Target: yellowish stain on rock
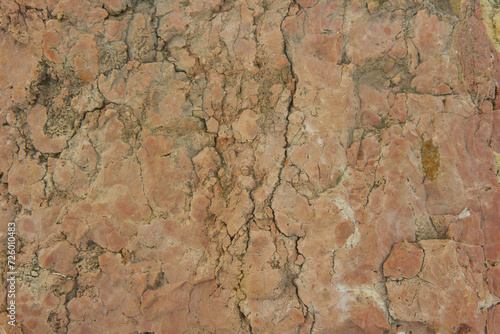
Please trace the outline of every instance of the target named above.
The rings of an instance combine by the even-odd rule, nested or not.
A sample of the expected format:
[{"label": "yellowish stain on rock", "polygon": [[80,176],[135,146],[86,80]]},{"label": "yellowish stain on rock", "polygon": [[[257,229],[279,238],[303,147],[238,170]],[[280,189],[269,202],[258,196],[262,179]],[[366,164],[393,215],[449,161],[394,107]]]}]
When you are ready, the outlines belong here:
[{"label": "yellowish stain on rock", "polygon": [[499,184],[500,186],[500,153],[495,152],[493,151],[494,158],[495,162],[496,170],[496,176]]},{"label": "yellowish stain on rock", "polygon": [[422,164],[425,175],[431,180],[435,180],[438,176],[440,165],[440,155],[438,147],[433,144],[433,140],[432,139],[425,141],[421,149],[421,154]]},{"label": "yellowish stain on rock", "polygon": [[431,0],[436,9],[444,13],[451,14],[461,18],[462,0]]},{"label": "yellowish stain on rock", "polygon": [[498,51],[500,51],[500,0],[481,0],[482,8],[483,20],[486,27],[487,32],[488,36]]},{"label": "yellowish stain on rock", "polygon": [[460,0],[449,0],[450,7],[453,14],[459,17],[461,17],[462,1]]}]

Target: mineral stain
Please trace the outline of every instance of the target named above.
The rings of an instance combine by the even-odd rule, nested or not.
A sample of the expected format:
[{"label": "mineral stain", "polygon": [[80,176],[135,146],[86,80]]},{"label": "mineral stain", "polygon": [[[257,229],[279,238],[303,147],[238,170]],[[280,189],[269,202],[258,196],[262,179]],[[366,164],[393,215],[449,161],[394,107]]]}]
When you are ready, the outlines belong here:
[{"label": "mineral stain", "polygon": [[500,0],[481,0],[482,7],[483,21],[485,25],[488,36],[494,46],[496,47],[497,51],[500,51]]},{"label": "mineral stain", "polygon": [[458,0],[431,0],[432,4],[434,5],[437,10],[445,14],[452,14],[458,17],[462,16],[461,15],[462,1]]},{"label": "mineral stain", "polygon": [[423,168],[425,176],[431,180],[435,180],[437,178],[440,166],[440,157],[439,148],[433,144],[432,138],[424,142],[421,149],[421,156]]}]

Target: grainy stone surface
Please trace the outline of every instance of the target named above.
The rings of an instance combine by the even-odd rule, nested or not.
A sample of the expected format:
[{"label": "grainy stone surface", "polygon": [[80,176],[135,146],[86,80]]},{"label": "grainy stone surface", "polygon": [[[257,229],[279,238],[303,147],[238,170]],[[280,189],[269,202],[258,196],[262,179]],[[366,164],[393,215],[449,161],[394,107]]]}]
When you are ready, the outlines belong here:
[{"label": "grainy stone surface", "polygon": [[[493,0],[147,0],[0,0],[0,265],[2,277],[0,330],[7,333],[348,333],[454,333],[500,333],[500,53],[500,4]],[[16,327],[7,324],[7,226],[15,221],[17,238]]]}]

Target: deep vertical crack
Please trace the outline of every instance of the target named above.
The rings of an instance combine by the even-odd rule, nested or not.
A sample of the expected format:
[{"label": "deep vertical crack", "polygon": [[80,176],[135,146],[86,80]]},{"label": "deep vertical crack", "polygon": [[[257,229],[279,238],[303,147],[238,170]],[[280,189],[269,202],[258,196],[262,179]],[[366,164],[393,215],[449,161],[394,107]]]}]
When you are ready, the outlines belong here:
[{"label": "deep vertical crack", "polygon": [[[283,157],[278,175],[278,179],[275,186],[272,191],[269,200],[269,205],[272,215],[272,221],[277,231],[285,238],[291,238],[281,231],[276,222],[276,216],[272,205],[277,189],[282,183],[282,174],[287,161],[289,161],[288,151],[290,147],[290,143],[288,139],[289,126],[290,122],[289,118],[292,112],[298,79],[298,76],[294,69],[292,56],[283,27],[284,23],[288,17],[290,17],[291,6],[296,5],[295,0],[292,0],[289,4],[287,13],[283,18],[280,24],[280,29],[283,40],[283,52],[289,64],[289,70],[292,77],[292,81],[290,89],[290,97],[285,118],[286,122],[284,133],[284,139],[285,143]],[[299,292],[299,288],[297,282],[295,281],[299,276],[301,272],[303,264],[299,266],[299,271],[295,275],[291,275],[291,283],[294,287],[296,296],[298,301],[306,310],[311,315],[313,319],[310,330],[312,334],[315,321],[315,314],[310,310],[308,305],[302,301]],[[293,238],[294,245],[297,255],[302,255],[298,249],[298,242],[301,237]]]}]

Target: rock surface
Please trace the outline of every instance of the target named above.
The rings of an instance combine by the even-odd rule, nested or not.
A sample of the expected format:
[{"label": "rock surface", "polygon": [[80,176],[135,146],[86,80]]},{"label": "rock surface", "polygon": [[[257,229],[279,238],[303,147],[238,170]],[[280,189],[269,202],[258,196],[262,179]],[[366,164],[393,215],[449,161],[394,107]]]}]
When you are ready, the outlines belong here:
[{"label": "rock surface", "polygon": [[[293,1],[237,0],[0,0],[0,204],[1,330],[8,333],[450,333],[500,333],[500,30],[500,6],[490,0],[297,0]],[[10,222],[16,223],[16,327],[8,324],[7,230]]]}]

